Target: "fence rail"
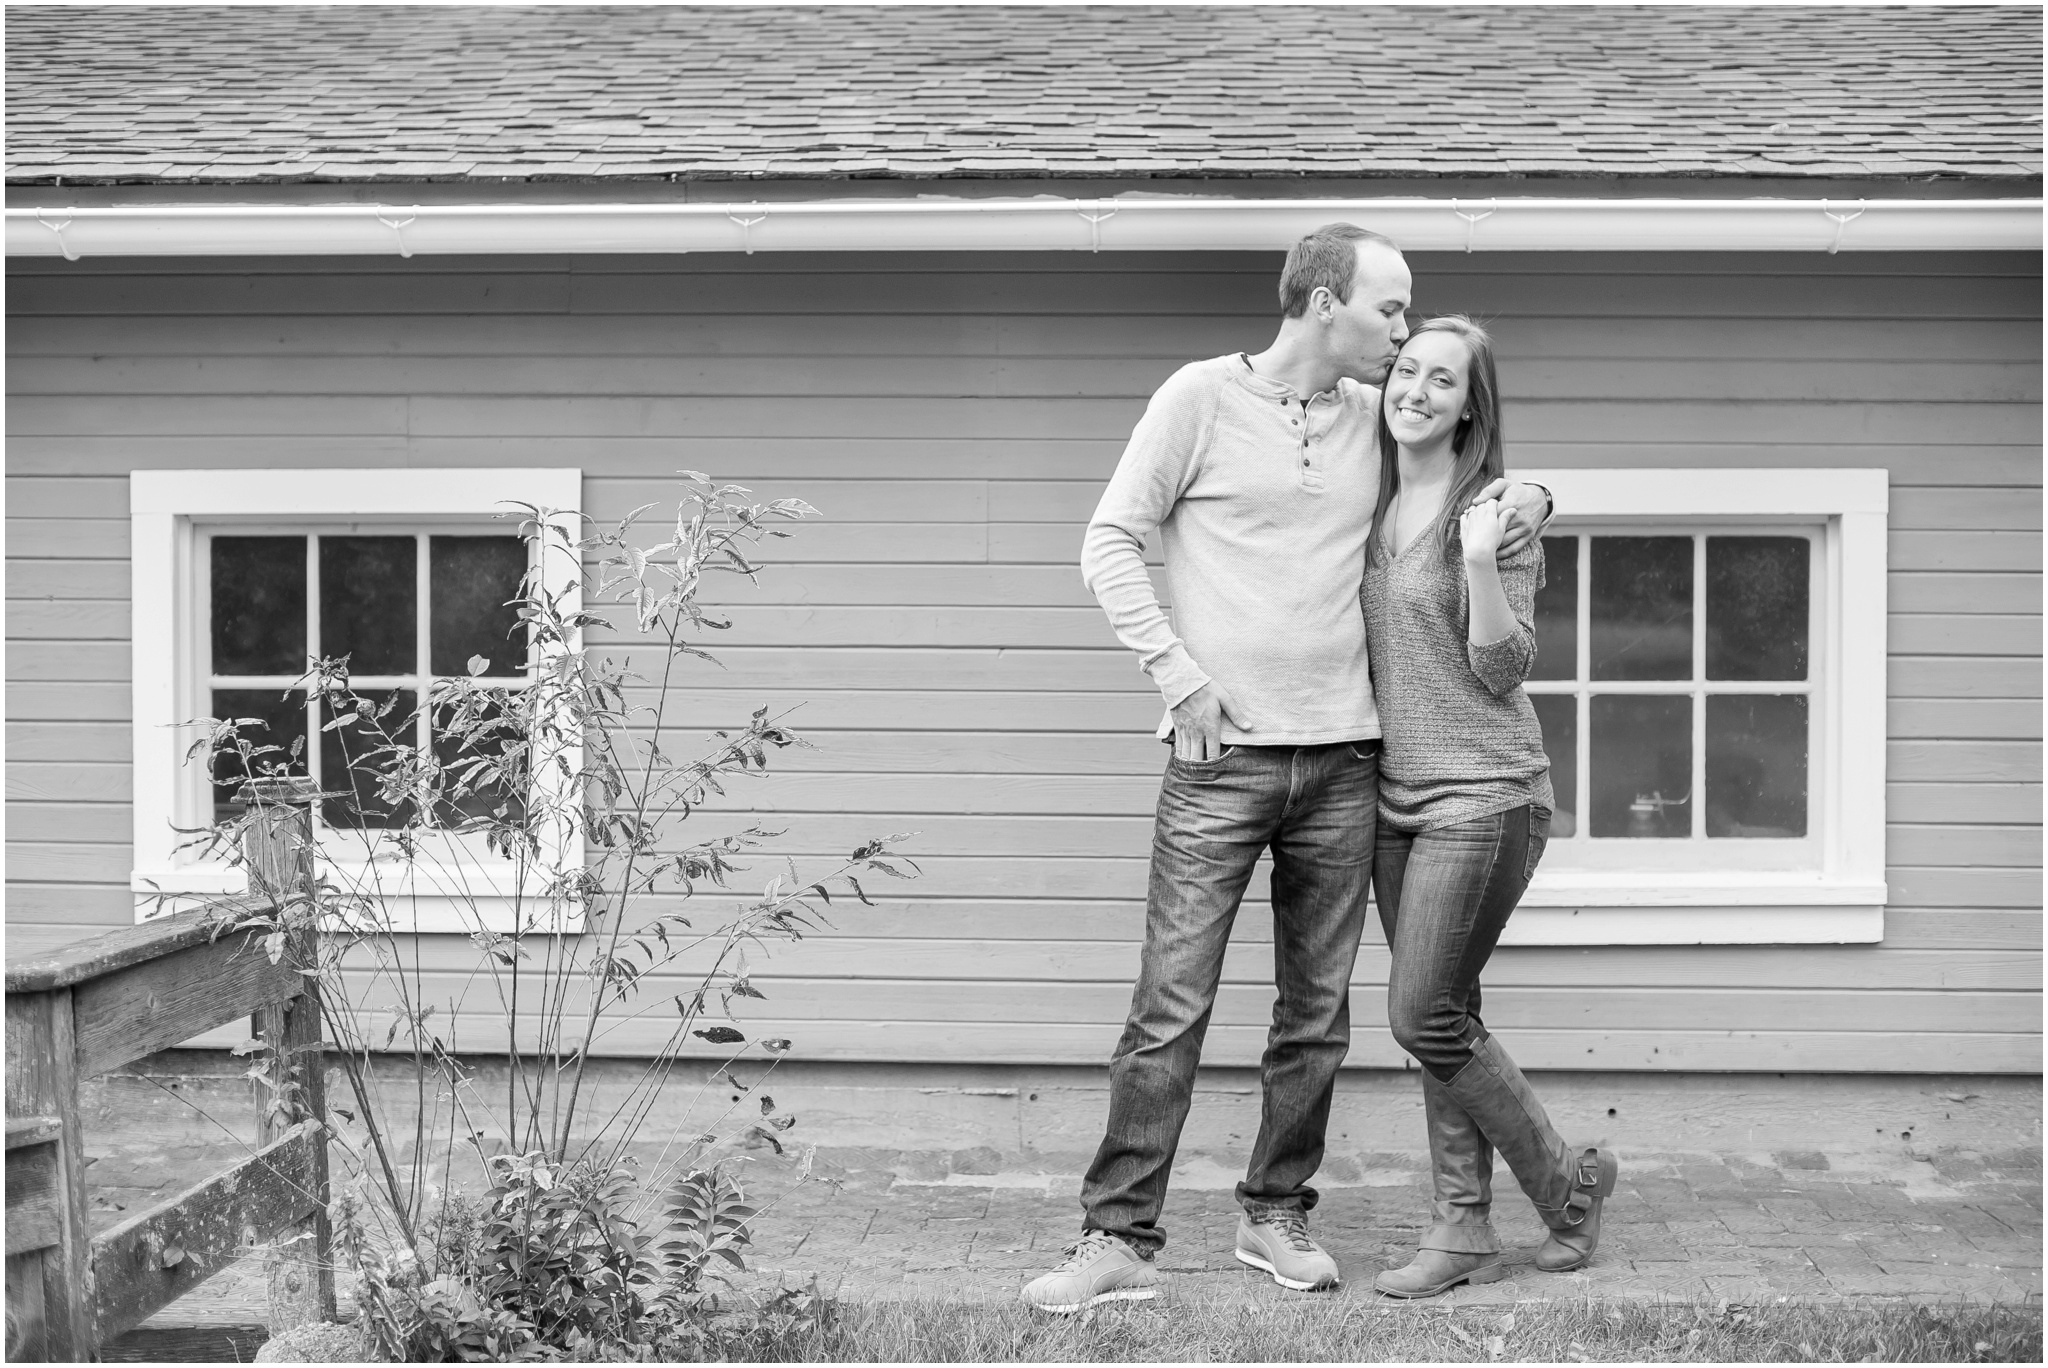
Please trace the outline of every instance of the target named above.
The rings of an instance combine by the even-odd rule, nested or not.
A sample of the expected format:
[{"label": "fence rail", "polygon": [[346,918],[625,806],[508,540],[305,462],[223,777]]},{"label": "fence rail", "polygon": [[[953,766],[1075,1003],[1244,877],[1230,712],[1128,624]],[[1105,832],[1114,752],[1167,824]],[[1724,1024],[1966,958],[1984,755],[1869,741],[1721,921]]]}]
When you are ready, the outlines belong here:
[{"label": "fence rail", "polygon": [[[256,809],[244,847],[258,901],[203,907],[120,930],[7,964],[5,981],[6,1229],[7,1358],[16,1361],[79,1361],[225,1266],[255,1242],[285,1240],[271,1267],[271,1329],[334,1316],[333,1287],[325,1210],[328,1184],[319,1000],[311,969],[317,965],[317,936],[290,896],[311,872],[306,785],[267,781],[244,789]],[[244,1016],[251,1016],[271,1085],[259,1102],[258,1149],[242,1161],[94,1238],[88,1225],[79,1084]],[[233,929],[252,914],[279,911],[284,920],[306,923],[277,943],[265,928]]]}]

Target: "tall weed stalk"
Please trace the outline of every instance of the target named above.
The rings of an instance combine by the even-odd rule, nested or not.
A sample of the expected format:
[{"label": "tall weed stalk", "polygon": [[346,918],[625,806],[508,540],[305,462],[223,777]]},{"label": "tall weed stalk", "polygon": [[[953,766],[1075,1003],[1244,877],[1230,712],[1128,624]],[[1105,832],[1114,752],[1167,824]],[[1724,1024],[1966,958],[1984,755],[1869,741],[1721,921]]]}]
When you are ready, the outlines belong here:
[{"label": "tall weed stalk", "polygon": [[[816,511],[798,499],[747,502],[748,490],[684,471],[683,498],[650,545],[647,504],[614,525],[594,526],[533,505],[516,505],[529,565],[515,600],[524,677],[507,678],[478,655],[463,677],[435,678],[418,703],[432,725],[429,747],[396,691],[353,688],[347,658],[319,660],[302,684],[319,697],[322,734],[339,740],[346,773],[322,775],[323,857],[306,887],[265,890],[229,911],[236,924],[266,930],[277,954],[295,928],[319,926],[317,961],[304,967],[323,993],[328,1062],[345,1076],[347,1102],[333,1105],[346,1191],[337,1208],[339,1242],[366,1276],[365,1307],[387,1351],[472,1358],[614,1329],[668,1325],[713,1259],[739,1264],[755,1212],[721,1162],[740,1146],[776,1152],[794,1119],[725,1070],[746,1057],[771,1066],[793,1043],[748,1037],[730,1012],[735,999],[761,998],[749,956],[812,931],[836,892],[867,903],[862,878],[913,874],[888,837],[864,843],[829,870],[803,875],[790,863],[750,897],[733,895],[742,855],[776,834],[759,827],[686,844],[679,828],[736,779],[765,773],[772,753],[807,743],[765,707],[732,729],[692,736],[678,728],[678,694],[712,658],[701,643],[730,623],[699,600],[707,575],[756,576],[755,547]],[[207,719],[191,754],[223,772],[260,776],[304,772],[304,755],[269,741],[251,719]],[[716,1048],[724,1064],[694,1100],[724,1103],[719,1116],[643,1135],[678,1062]],[[445,941],[412,933],[416,895],[459,909],[473,953],[453,972]],[[192,834],[194,842],[236,861],[255,810]],[[636,1058],[627,1085],[598,1089],[592,1063],[607,1051]],[[593,653],[582,641],[591,628],[632,636],[640,657]],[[576,1286],[588,1299],[544,1304],[526,1273],[538,1267],[556,1302]],[[482,1177],[479,1195],[451,1190],[462,1169]],[[628,1156],[636,1143],[658,1151],[644,1175]],[[480,1078],[479,1059],[493,1059],[503,1077]],[[289,1082],[272,1104],[291,1110]],[[808,1154],[789,1156],[802,1181]]]}]

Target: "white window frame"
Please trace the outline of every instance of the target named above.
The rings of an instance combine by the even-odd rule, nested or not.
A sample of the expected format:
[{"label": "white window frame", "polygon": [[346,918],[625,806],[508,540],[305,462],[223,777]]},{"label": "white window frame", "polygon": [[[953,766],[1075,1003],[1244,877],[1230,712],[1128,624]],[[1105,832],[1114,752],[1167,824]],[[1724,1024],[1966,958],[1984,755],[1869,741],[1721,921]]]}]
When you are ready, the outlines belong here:
[{"label": "white window frame", "polygon": [[1545,485],[1556,495],[1560,533],[1648,523],[1816,528],[1825,573],[1812,656],[1824,664],[1811,696],[1820,717],[1808,766],[1821,857],[1815,870],[1594,870],[1541,865],[1501,941],[1509,945],[1876,943],[1882,939],[1884,905],[1888,472],[1882,469],[1774,468],[1682,469],[1515,469],[1510,475]]},{"label": "white window frame", "polygon": [[[401,468],[136,471],[130,476],[134,826],[134,864],[130,879],[138,921],[246,890],[244,871],[179,851],[175,828],[191,829],[212,820],[205,788],[183,756],[194,737],[178,724],[209,713],[197,634],[206,630],[196,555],[200,530],[287,524],[340,533],[467,523],[503,528],[516,519],[515,501],[553,509],[559,526],[573,539],[580,536],[581,470],[576,468]],[[532,872],[520,890],[510,861],[458,859],[398,867],[342,862],[336,872],[346,884],[376,878],[397,931],[462,933],[512,929],[516,894],[530,917],[541,888]],[[544,584],[572,613],[580,609],[579,575],[563,556],[546,559]],[[581,860],[580,833],[566,832],[544,862]]]}]

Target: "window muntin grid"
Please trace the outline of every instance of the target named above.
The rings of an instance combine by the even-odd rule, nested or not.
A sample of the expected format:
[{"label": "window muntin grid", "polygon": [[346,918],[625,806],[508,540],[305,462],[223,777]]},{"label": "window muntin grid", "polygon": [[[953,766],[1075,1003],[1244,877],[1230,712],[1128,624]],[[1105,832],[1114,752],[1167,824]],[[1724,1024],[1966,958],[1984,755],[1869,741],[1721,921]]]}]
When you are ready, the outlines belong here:
[{"label": "window muntin grid", "polygon": [[[1538,598],[1538,659],[1525,687],[1544,726],[1557,804],[1547,865],[1555,869],[1785,870],[1818,868],[1822,859],[1825,596],[1825,544],[1821,527],[1661,524],[1564,529],[1545,537],[1548,583]],[[1658,764],[1638,764],[1654,781],[1617,773],[1617,757],[1655,745],[1664,742]],[[1727,612],[1730,592],[1746,592],[1770,611],[1747,614]],[[1730,584],[1729,566],[1746,558],[1760,563],[1748,586]],[[1614,551],[1630,542],[1643,552],[1630,575]],[[1629,787],[1617,822],[1612,794],[1617,781]],[[1769,821],[1735,821],[1736,814],[1768,813]],[[1804,631],[1781,629],[1793,617]]]},{"label": "window muntin grid", "polygon": [[[338,790],[342,753],[339,732],[322,732],[327,703],[305,687],[304,674],[321,651],[334,655],[340,642],[328,619],[344,616],[381,627],[404,621],[408,632],[373,631],[369,651],[357,651],[351,661],[369,656],[372,670],[351,672],[350,684],[359,694],[380,698],[399,695],[383,726],[396,733],[409,721],[414,745],[434,745],[432,722],[416,705],[438,679],[466,676],[468,655],[484,635],[515,620],[502,606],[528,567],[525,543],[495,528],[455,525],[374,527],[236,526],[200,530],[195,565],[200,628],[197,634],[202,697],[211,716],[265,716],[274,728],[303,727],[304,749],[291,772],[311,774],[324,790]],[[214,590],[217,544],[243,548],[258,540],[302,546],[301,574],[280,589],[275,580],[289,577],[289,566],[269,557],[270,582],[256,586],[266,620],[243,624],[245,631],[224,633]],[[325,843],[400,823],[403,812],[379,813],[369,801],[358,818],[343,799],[330,799],[315,806],[315,822]],[[488,656],[487,678],[493,686],[520,689],[532,683],[527,644],[515,634]],[[233,793],[226,776],[199,774],[200,810],[224,816]],[[214,668],[225,643],[233,645],[224,664],[270,668],[224,671]],[[291,635],[283,651],[263,638],[281,629]],[[482,576],[461,574],[465,562],[488,567]],[[337,575],[356,572],[353,589],[337,582]],[[288,748],[292,731],[269,738]],[[295,616],[282,600],[293,597],[300,603]],[[374,561],[387,554],[362,575],[365,553]],[[393,565],[407,561],[406,574],[392,574]],[[297,704],[281,700],[289,692],[302,695]],[[365,580],[379,592],[362,594]]]}]

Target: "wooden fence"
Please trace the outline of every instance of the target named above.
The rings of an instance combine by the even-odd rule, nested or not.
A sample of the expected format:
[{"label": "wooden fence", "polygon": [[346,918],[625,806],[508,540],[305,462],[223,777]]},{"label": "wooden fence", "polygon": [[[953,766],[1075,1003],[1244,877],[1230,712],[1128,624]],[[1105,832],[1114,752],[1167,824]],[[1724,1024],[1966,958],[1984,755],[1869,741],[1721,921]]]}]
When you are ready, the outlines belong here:
[{"label": "wooden fence", "polygon": [[[210,906],[101,935],[6,967],[6,1310],[9,1360],[81,1361],[262,1241],[279,1240],[270,1274],[272,1330],[334,1315],[327,1217],[327,1162],[319,1003],[315,980],[300,970],[317,964],[316,932],[304,928],[270,941],[264,929],[233,930],[252,913],[292,906],[274,894],[301,886],[310,849],[306,793],[289,782],[244,788],[257,807],[247,844],[254,901]],[[79,1083],[246,1015],[252,1017],[271,1085],[259,1091],[258,1149],[241,1162],[95,1237],[88,1227]]]}]

